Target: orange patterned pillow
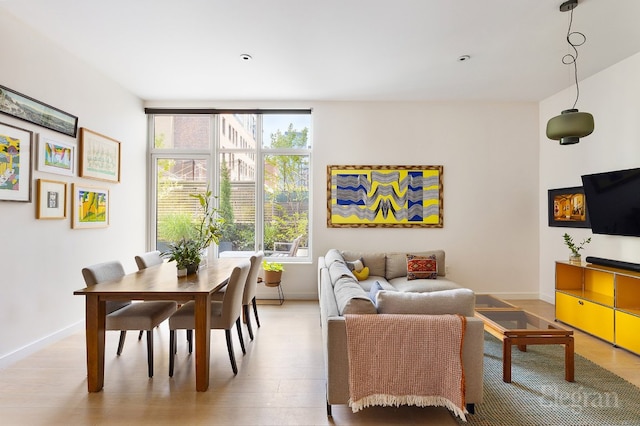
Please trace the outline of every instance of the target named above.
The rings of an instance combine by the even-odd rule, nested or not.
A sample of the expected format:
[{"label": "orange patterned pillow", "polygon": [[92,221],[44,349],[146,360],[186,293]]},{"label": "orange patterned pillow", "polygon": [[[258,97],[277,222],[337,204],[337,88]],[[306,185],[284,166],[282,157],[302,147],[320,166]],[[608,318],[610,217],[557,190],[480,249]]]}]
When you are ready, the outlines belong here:
[{"label": "orange patterned pillow", "polygon": [[435,255],[425,256],[419,256],[408,254],[406,255],[407,261],[407,280],[424,279],[437,279],[437,264]]}]

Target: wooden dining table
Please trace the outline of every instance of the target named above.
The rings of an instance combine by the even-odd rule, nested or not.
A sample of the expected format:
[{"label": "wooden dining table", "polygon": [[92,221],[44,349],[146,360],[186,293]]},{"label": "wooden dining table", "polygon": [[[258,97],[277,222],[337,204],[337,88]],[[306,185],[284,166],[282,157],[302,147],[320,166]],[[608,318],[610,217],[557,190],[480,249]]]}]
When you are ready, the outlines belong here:
[{"label": "wooden dining table", "polygon": [[209,262],[196,273],[182,277],[177,276],[175,262],[165,263],[128,274],[119,279],[98,284],[74,291],[74,295],[86,296],[86,339],[87,361],[87,380],[89,392],[100,392],[104,387],[106,301],[138,300],[173,300],[181,302],[195,300],[195,357],[196,391],[207,391],[209,384],[211,295],[225,285],[234,267],[249,259],[225,258]]}]

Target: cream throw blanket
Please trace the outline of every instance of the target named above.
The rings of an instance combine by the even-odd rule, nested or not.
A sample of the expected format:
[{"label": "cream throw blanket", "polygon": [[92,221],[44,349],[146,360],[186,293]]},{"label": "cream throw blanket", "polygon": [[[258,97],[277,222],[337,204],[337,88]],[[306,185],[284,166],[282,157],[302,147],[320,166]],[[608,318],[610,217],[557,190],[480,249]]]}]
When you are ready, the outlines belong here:
[{"label": "cream throw blanket", "polygon": [[464,371],[462,361],[462,352],[466,317],[459,315],[413,315],[380,314],[376,315],[345,315],[348,351],[350,396],[349,405],[354,413],[366,407],[375,405],[384,406],[416,405],[421,407],[430,406],[444,406],[465,421]]}]

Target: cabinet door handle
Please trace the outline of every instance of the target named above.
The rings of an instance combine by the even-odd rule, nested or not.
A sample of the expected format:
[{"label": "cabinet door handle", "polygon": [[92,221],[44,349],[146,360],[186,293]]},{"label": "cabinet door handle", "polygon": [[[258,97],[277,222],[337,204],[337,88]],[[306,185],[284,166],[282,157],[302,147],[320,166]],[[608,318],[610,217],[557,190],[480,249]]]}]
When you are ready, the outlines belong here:
[{"label": "cabinet door handle", "polygon": [[584,302],[580,300],[580,301],[577,302],[581,305],[584,305]]}]

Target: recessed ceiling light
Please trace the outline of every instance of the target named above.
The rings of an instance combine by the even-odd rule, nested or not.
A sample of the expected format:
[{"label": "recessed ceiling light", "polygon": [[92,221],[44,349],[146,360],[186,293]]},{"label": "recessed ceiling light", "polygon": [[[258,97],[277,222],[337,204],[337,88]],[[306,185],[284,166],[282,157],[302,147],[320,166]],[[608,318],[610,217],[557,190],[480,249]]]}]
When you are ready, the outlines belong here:
[{"label": "recessed ceiling light", "polygon": [[246,54],[241,54],[240,56],[242,60],[247,61],[248,61],[252,60],[252,56],[251,55],[244,53]]},{"label": "recessed ceiling light", "polygon": [[467,61],[471,59],[470,55],[463,55],[457,58],[458,61],[461,62]]}]

